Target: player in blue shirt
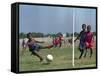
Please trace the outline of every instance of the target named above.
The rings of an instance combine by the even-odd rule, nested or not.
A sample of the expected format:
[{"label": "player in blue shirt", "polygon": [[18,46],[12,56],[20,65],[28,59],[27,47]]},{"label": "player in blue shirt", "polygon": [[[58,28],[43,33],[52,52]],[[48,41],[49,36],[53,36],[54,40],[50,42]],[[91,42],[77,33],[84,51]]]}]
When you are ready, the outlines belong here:
[{"label": "player in blue shirt", "polygon": [[78,36],[74,41],[77,41],[75,40],[80,39],[79,48],[79,49],[81,53],[79,57],[79,60],[81,58],[83,54],[86,47],[85,43],[86,37],[86,24],[82,24],[82,30]]}]

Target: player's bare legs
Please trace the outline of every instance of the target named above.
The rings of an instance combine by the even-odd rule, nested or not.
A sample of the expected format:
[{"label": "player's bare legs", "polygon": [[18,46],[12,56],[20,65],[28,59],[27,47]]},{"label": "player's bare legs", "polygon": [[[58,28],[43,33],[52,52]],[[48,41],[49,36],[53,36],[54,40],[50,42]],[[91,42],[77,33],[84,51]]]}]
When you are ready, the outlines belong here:
[{"label": "player's bare legs", "polygon": [[79,57],[80,60],[82,56],[84,52],[84,50],[83,49],[79,50],[81,51],[81,53]]},{"label": "player's bare legs", "polygon": [[92,57],[93,51],[91,47],[90,50],[90,59]]},{"label": "player's bare legs", "polygon": [[87,47],[85,50],[84,59],[86,57],[87,53]]},{"label": "player's bare legs", "polygon": [[43,58],[35,51],[31,53],[33,54],[32,55],[38,56],[37,57],[41,60],[39,61],[43,61]]},{"label": "player's bare legs", "polygon": [[47,45],[49,46],[43,46],[39,48],[41,49],[49,49],[53,47],[53,45]]}]

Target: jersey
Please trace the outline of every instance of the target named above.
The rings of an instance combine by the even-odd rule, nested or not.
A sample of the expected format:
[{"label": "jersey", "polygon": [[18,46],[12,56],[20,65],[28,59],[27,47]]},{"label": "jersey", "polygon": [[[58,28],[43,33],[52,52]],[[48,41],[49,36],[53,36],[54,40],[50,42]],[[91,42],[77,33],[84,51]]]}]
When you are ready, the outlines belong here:
[{"label": "jersey", "polygon": [[91,32],[87,32],[86,35],[86,47],[88,48],[92,48],[93,46],[93,33]]},{"label": "jersey", "polygon": [[86,38],[86,31],[81,31],[80,34],[80,42],[85,42]]},{"label": "jersey", "polygon": [[91,32],[87,32],[86,35],[86,42],[91,43],[93,40],[93,33]]}]

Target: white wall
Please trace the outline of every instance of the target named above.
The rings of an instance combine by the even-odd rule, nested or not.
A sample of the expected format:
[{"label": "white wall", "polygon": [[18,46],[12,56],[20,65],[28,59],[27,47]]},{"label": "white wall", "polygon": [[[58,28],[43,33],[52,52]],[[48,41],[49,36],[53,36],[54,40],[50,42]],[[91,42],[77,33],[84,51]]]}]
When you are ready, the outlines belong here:
[{"label": "white wall", "polygon": [[[86,5],[91,6],[97,6],[98,8],[98,13],[100,13],[100,4],[100,0],[1,0],[0,3],[0,36],[1,34],[0,41],[0,47],[1,45],[0,50],[0,76],[18,76],[15,74],[10,72],[10,66],[11,62],[10,64],[11,58],[10,60],[11,53],[10,46],[11,48],[10,44],[11,44],[10,36],[11,34],[10,35],[11,29],[10,29],[11,27],[11,8],[10,4],[17,1],[17,2],[20,1],[31,2],[46,3],[60,4],[71,5],[79,5],[86,6],[84,5],[88,6]],[[31,76],[48,76],[46,75],[50,76],[54,75],[59,76],[81,76],[79,75],[84,76],[97,76],[99,75],[100,67],[100,47],[98,47],[99,51],[98,49],[98,55],[99,53],[98,57],[99,69],[90,70],[86,70],[70,71],[55,72],[43,73],[39,73],[23,74],[18,75],[20,76],[28,76],[26,75]],[[98,28],[100,28],[100,14],[98,16]],[[99,44],[100,40],[100,35],[99,33],[98,40],[99,38],[98,42]],[[97,31],[100,32],[100,30]]]}]

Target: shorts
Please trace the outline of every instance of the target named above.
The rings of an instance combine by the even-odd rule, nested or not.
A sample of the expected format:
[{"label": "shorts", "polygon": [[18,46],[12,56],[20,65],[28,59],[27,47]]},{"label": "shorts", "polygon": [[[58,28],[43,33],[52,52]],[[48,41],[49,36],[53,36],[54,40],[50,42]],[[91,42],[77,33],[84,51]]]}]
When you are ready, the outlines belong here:
[{"label": "shorts", "polygon": [[42,46],[38,44],[35,44],[31,46],[33,47],[29,49],[31,52],[38,51],[42,48]]},{"label": "shorts", "polygon": [[92,48],[93,46],[93,42],[89,43],[89,42],[84,43],[86,44],[86,48]]},{"label": "shorts", "polygon": [[85,42],[80,42],[79,47],[79,49],[85,49],[86,47]]}]

